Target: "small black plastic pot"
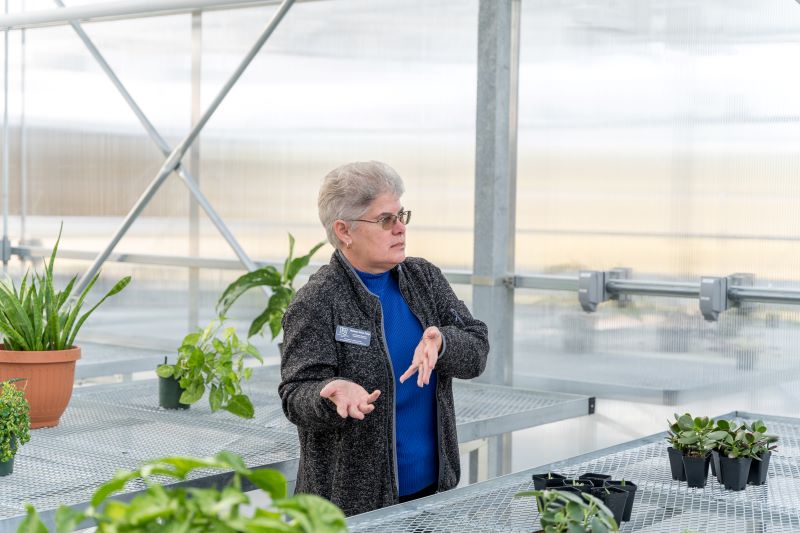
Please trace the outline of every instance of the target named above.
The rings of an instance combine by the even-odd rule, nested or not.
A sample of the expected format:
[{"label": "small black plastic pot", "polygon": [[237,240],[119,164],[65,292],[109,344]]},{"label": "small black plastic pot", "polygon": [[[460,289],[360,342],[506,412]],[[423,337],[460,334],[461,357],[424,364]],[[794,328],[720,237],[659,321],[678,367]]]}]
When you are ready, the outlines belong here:
[{"label": "small black plastic pot", "polygon": [[611,475],[604,474],[598,473],[587,472],[579,476],[579,479],[588,479],[592,481],[595,486],[599,487],[603,486],[604,481],[611,479]]},{"label": "small black plastic pot", "polygon": [[749,471],[747,483],[754,485],[762,485],[766,484],[767,477],[771,455],[771,451],[767,451],[759,456],[760,460],[752,460]]},{"label": "small black plastic pot", "polygon": [[164,378],[159,376],[159,406],[165,409],[188,409],[190,405],[180,403],[179,400],[183,392],[178,380],[173,377]]},{"label": "small black plastic pot", "polygon": [[716,477],[718,482],[721,484],[723,483],[722,472],[720,465],[720,455],[718,450],[712,450],[711,455],[711,463],[710,463],[712,475]]},{"label": "small black plastic pot", "polygon": [[563,485],[563,481],[566,477],[557,473],[549,472],[551,473],[535,474],[532,475],[532,479],[534,483],[534,488],[537,490],[542,490],[549,487],[559,486]]},{"label": "small black plastic pot", "polygon": [[616,480],[608,480],[604,482],[606,487],[616,487],[627,492],[628,497],[626,501],[624,514],[623,515],[622,521],[629,521],[631,516],[635,498],[635,494],[637,489],[637,485],[629,481],[625,480],[620,481]]},{"label": "small black plastic pot", "polygon": [[686,475],[683,462],[683,456],[681,452],[672,447],[667,447],[672,477],[673,480],[682,481],[686,481]]},{"label": "small black plastic pot", "polygon": [[738,458],[732,459],[722,455],[720,457],[720,466],[724,485],[726,489],[736,491],[744,490],[746,487],[750,468],[752,460],[751,458]]},{"label": "small black plastic pot", "polygon": [[618,487],[608,486],[606,487],[596,488],[591,491],[591,494],[601,500],[611,511],[617,524],[620,524],[623,520],[625,507],[630,494]]},{"label": "small black plastic pot", "polygon": [[11,444],[11,449],[13,454],[11,458],[7,461],[0,461],[0,477],[9,475],[13,473],[14,460],[14,456],[16,453],[16,439],[12,435]]},{"label": "small black plastic pot", "polygon": [[[563,479],[563,485],[568,487],[572,487],[582,492],[589,492],[595,488],[595,484],[589,479]],[[602,487],[602,482],[600,484]]]},{"label": "small black plastic pot", "polygon": [[553,487],[552,491],[553,490],[555,490],[563,492],[570,492],[576,495],[580,496],[584,491],[580,490],[578,487],[570,486],[561,486],[559,487]]},{"label": "small black plastic pot", "polygon": [[686,476],[686,480],[689,487],[700,488],[704,488],[706,484],[710,458],[707,454],[705,457],[693,457],[684,455],[682,458]]}]

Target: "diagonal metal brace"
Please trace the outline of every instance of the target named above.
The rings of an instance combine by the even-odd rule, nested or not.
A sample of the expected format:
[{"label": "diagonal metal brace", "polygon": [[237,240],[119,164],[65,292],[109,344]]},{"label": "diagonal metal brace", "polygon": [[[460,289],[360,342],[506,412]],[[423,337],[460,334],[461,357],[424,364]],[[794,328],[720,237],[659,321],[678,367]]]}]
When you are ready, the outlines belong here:
[{"label": "diagonal metal brace", "polygon": [[[164,181],[173,171],[177,171],[186,185],[232,247],[248,270],[253,270],[257,267],[247,256],[235,240],[199,189],[194,180],[179,163],[213,114],[271,35],[295,0],[284,0],[246,56],[219,92],[200,119],[182,141],[170,153],[168,146],[127,92],[124,87],[75,20],[70,22],[72,26],[110,77],[150,135],[166,155],[165,161],[155,177],[131,210],[107,246],[98,256],[77,284],[76,293],[79,294],[88,284],[142,211]],[[54,1],[63,7],[61,0]]]}]

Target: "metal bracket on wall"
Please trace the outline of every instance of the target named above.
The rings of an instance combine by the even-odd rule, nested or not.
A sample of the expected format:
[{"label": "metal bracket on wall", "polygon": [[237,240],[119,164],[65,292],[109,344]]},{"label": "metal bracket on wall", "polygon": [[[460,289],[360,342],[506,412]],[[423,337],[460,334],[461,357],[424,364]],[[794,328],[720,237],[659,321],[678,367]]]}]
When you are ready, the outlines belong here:
[{"label": "metal bracket on wall", "polygon": [[[624,267],[618,267],[612,269],[606,273],[606,280],[626,280],[632,278],[632,268]],[[626,307],[632,300],[631,296],[627,294],[609,294],[609,299],[616,301],[619,307]]]},{"label": "metal bracket on wall", "polygon": [[511,289],[516,288],[516,276],[507,276],[495,278],[488,276],[474,276],[470,276],[470,284],[477,286],[498,286],[502,285]]},{"label": "metal bracket on wall", "polygon": [[606,291],[605,285],[607,272],[597,271],[580,271],[578,283],[578,296],[580,304],[584,311],[589,312],[596,312],[597,305],[609,299],[609,295]]},{"label": "metal bracket on wall", "polygon": [[699,306],[703,317],[708,321],[716,321],[720,313],[729,308],[729,303],[727,295],[728,279],[724,277],[702,277],[700,285]]}]

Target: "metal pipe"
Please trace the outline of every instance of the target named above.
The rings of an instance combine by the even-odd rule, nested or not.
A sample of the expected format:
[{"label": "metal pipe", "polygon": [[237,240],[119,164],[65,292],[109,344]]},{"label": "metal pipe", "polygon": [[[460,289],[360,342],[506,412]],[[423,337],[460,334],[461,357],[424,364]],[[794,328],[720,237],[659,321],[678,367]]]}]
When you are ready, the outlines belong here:
[{"label": "metal pipe", "polygon": [[30,28],[68,24],[72,21],[84,21],[114,20],[137,17],[173,15],[200,10],[212,10],[244,8],[279,4],[279,0],[128,0],[107,2],[45,10],[39,10],[0,16],[0,30]]},{"label": "metal pipe", "polygon": [[607,292],[613,295],[634,295],[659,296],[689,298],[698,298],[700,293],[699,283],[663,282],[656,282],[625,280],[607,280],[605,286]]},{"label": "metal pipe", "polygon": [[110,242],[93,263],[75,287],[78,295],[88,284],[105,260],[115,247],[166,178],[170,174],[175,170],[183,156],[233,86],[280,22],[295,0],[284,0],[257,40],[233,74],[220,91],[204,114],[192,130],[174,150],[169,155],[149,187],[145,191],[126,218]]},{"label": "metal pipe", "polygon": [[[92,55],[120,93],[146,131],[148,135],[157,145],[165,157],[170,156],[171,149],[164,138],[158,132],[124,86],[121,81],[86,33],[76,21],[71,21],[70,24]],[[176,170],[179,176],[203,209],[245,267],[250,271],[257,268],[233,235],[213,208],[197,185],[193,177],[183,165],[179,165]],[[64,6],[63,0],[53,0],[57,5]]]},{"label": "metal pipe", "polygon": [[[20,227],[19,242],[22,243],[26,241],[26,227],[28,196],[28,178],[27,131],[25,111],[26,57],[26,30],[22,29],[20,33],[21,35],[21,55],[20,78]],[[24,11],[25,8],[25,1],[23,0],[21,6]]]},{"label": "metal pipe", "polygon": [[[4,273],[7,272],[8,261],[10,257],[10,246],[8,235],[9,186],[9,138],[8,115],[8,82],[9,72],[8,65],[9,55],[8,51],[9,45],[9,31],[4,31],[4,78],[3,145],[2,152],[3,156],[2,173],[3,185],[2,183],[3,199],[2,198],[3,220],[2,257],[3,269]],[[4,5],[5,13],[8,14],[8,0],[5,0]]]},{"label": "metal pipe", "polygon": [[800,290],[749,287],[737,286],[728,287],[727,293],[729,298],[738,302],[754,302],[780,304],[800,305]]}]

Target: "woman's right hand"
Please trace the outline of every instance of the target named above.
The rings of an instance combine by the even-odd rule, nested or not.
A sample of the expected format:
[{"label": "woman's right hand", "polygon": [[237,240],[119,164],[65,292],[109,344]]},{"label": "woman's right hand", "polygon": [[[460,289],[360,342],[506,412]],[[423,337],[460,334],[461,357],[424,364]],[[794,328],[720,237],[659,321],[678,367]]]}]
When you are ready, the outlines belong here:
[{"label": "woman's right hand", "polygon": [[363,420],[365,415],[371,413],[374,409],[374,403],[381,394],[380,390],[375,390],[369,395],[363,387],[355,383],[345,380],[335,380],[328,383],[320,392],[320,396],[331,400],[336,406],[338,414],[343,418],[351,417],[359,420]]}]

